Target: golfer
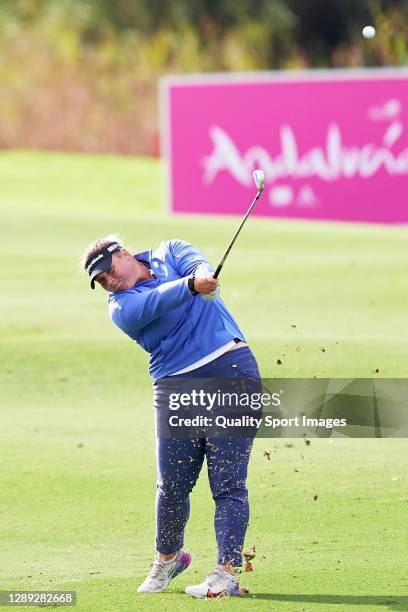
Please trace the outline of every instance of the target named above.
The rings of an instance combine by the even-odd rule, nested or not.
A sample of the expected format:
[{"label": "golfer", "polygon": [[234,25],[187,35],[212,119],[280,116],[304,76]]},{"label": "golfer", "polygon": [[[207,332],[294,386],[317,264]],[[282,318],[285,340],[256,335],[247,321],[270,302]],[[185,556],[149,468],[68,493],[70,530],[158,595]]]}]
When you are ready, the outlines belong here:
[{"label": "golfer", "polygon": [[[149,370],[153,383],[154,409],[159,411],[161,390],[172,377],[216,378],[260,377],[256,361],[246,342],[243,334],[219,296],[219,286],[209,262],[195,246],[180,240],[163,241],[156,250],[149,250],[133,255],[115,234],[93,242],[84,253],[82,263],[89,276],[92,289],[98,284],[109,293],[108,299],[110,318],[119,328],[150,354]],[[210,438],[182,439],[157,437],[156,558],[146,579],[138,588],[138,592],[162,592],[174,578],[189,566],[192,556],[184,550],[184,531],[189,515],[189,495],[196,483],[206,456],[210,487],[215,504],[214,522],[218,549],[217,565],[201,584],[187,587],[185,592],[195,597],[215,597],[221,594],[239,595],[243,592],[239,586],[236,568],[242,565],[242,552],[249,515],[248,494],[246,486],[247,470],[252,444],[252,438]]]}]

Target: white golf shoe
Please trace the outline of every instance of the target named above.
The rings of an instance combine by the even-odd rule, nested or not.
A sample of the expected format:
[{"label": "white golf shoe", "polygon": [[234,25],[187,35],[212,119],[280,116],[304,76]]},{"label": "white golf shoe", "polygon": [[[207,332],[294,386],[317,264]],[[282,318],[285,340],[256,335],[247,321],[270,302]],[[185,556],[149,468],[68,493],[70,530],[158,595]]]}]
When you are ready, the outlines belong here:
[{"label": "white golf shoe", "polygon": [[211,598],[223,596],[231,596],[242,595],[247,592],[247,589],[240,589],[236,576],[227,572],[220,568],[217,568],[209,574],[204,582],[200,584],[187,587],[184,592],[196,598]]},{"label": "white golf shoe", "polygon": [[138,587],[137,593],[160,592],[164,591],[172,579],[174,578],[186,569],[191,562],[192,557],[191,557],[190,553],[181,550],[175,556],[174,560],[164,562],[156,558],[148,575],[144,582]]}]

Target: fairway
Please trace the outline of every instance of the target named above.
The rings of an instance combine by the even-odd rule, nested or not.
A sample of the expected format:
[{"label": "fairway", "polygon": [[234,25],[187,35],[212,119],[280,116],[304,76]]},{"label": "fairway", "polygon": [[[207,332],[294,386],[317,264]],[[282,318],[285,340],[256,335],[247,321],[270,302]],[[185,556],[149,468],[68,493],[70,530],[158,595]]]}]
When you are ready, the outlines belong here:
[{"label": "fairway", "polygon": [[[408,609],[407,494],[408,442],[403,439],[313,439],[308,447],[303,440],[276,439],[256,440],[248,481],[252,511],[245,549],[255,546],[254,572],[242,574],[241,583],[251,591],[244,599],[197,602],[184,594],[185,586],[202,581],[214,564],[216,551],[212,520],[213,506],[204,469],[193,495],[185,542],[194,563],[160,595],[136,595],[154,554],[155,459],[150,380],[147,373],[147,355],[110,323],[102,290],[91,291],[77,264],[82,251],[92,239],[117,231],[134,252],[157,246],[162,239],[179,238],[197,244],[216,267],[239,221],[236,217],[170,216],[163,204],[161,167],[157,160],[18,152],[0,154],[1,253],[3,262],[1,307],[0,554],[0,590],[77,590],[77,610],[89,612],[223,608],[300,611]],[[265,377],[406,377],[408,372],[407,228],[290,221],[250,218],[223,268],[221,295],[246,334]]]}]

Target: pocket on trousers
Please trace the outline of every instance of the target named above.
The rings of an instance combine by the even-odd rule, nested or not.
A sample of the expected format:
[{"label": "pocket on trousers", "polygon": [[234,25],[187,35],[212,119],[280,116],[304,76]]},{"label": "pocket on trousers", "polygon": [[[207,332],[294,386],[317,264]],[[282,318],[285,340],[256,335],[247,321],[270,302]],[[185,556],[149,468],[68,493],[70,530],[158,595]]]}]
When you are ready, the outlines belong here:
[{"label": "pocket on trousers", "polygon": [[241,376],[259,378],[261,377],[257,363],[254,357],[246,357],[245,359],[237,363],[237,367],[235,369],[238,374],[236,375]]}]

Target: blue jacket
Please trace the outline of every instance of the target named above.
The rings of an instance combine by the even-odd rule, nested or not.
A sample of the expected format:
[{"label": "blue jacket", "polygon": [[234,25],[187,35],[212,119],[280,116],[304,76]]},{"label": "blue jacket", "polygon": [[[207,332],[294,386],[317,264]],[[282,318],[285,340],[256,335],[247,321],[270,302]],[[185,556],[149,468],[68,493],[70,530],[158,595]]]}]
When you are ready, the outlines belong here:
[{"label": "blue jacket", "polygon": [[193,296],[188,286],[188,277],[193,274],[200,264],[205,264],[212,271],[211,266],[199,250],[189,243],[179,240],[170,240],[161,243],[156,251],[147,251],[136,254],[135,258],[150,267],[156,278],[140,281],[131,289],[110,293],[108,298],[110,317],[115,324],[150,354],[149,371],[153,381],[164,377],[188,366],[209,354],[235,338],[245,339],[241,331],[219,296],[213,301],[207,301],[198,296]]}]

